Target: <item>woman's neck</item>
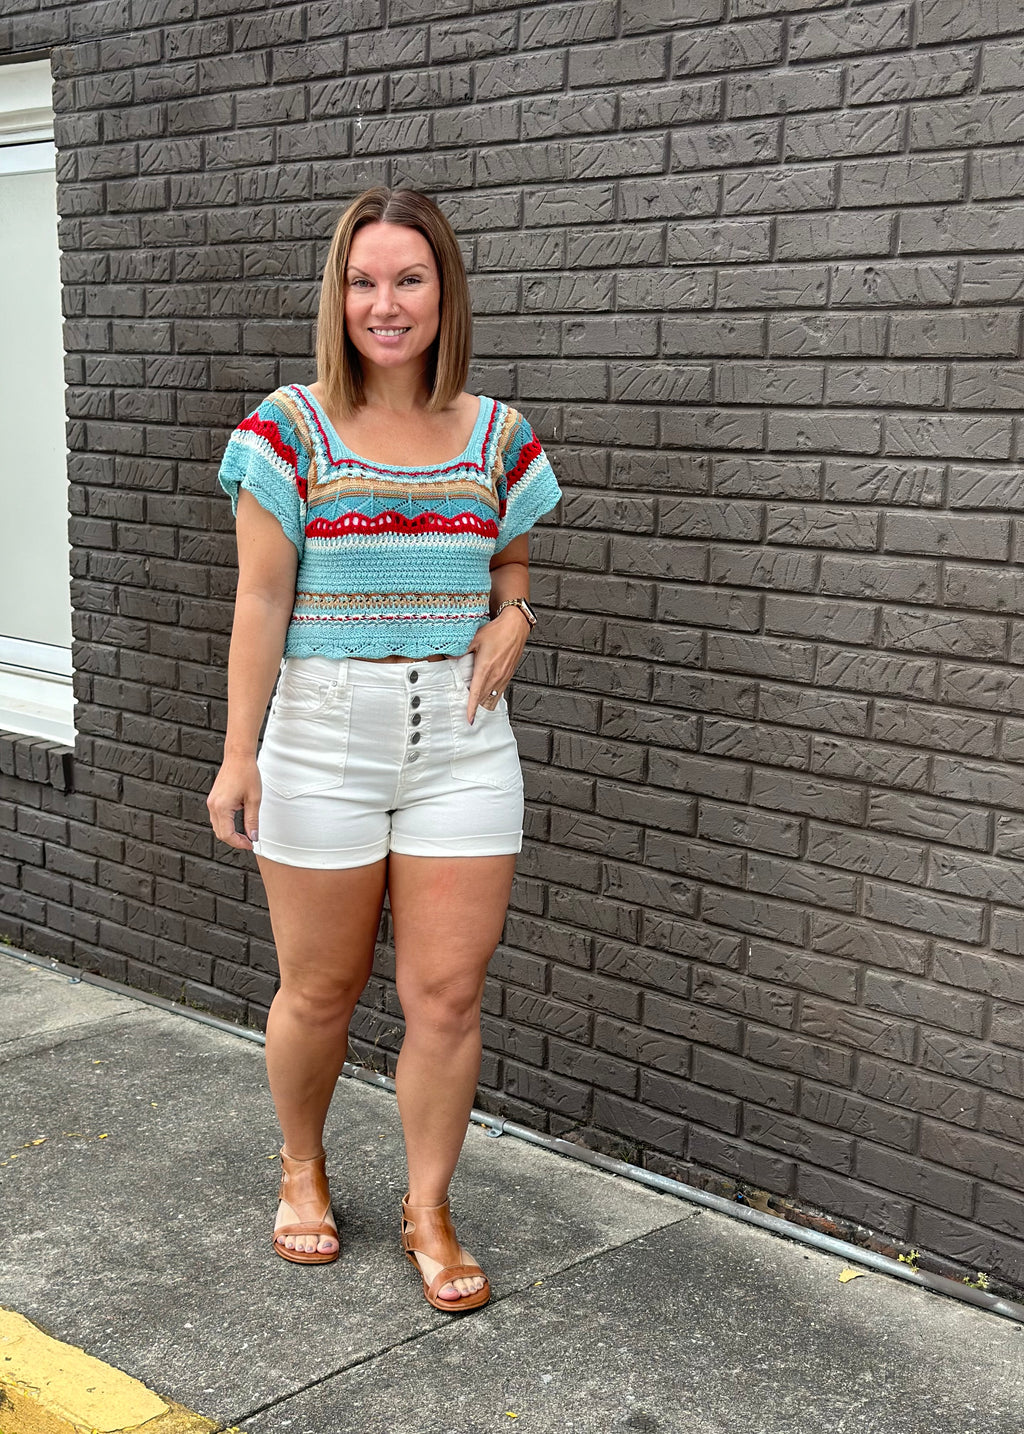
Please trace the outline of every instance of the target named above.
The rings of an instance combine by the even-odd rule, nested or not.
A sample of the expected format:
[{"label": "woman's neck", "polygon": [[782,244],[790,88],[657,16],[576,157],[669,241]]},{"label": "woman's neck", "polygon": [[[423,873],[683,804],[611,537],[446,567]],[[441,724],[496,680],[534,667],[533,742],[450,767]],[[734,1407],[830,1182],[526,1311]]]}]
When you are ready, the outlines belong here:
[{"label": "woman's neck", "polygon": [[430,396],[430,389],[426,379],[426,365],[390,370],[364,365],[363,378],[364,397],[366,406],[399,414],[421,411],[426,407]]}]

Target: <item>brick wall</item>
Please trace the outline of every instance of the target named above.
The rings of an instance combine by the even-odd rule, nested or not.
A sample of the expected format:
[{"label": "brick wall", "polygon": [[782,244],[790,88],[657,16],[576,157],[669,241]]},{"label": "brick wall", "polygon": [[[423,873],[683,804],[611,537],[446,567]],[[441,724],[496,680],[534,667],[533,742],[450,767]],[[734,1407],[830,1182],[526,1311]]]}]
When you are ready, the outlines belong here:
[{"label": "brick wall", "polygon": [[[512,697],[531,799],[528,844],[486,998],[483,1105],[699,1183],[726,1176],[1024,1285],[1024,632],[1020,297],[1024,289],[1024,2],[953,0],[839,5],[792,0],[603,0],[533,5],[486,0],[351,0],[257,7],[238,0],[120,0],[72,5],[7,0],[0,38],[5,57],[53,53],[64,267],[79,743],[72,761],[23,741],[0,740],[3,928],[16,943],[245,1021],[261,1022],[274,989],[274,952],[255,863],[214,846],[204,801],[220,752],[234,539],[215,469],[228,430],[276,383],[310,378],[318,268],[337,212],[367,182],[409,183],[434,191],[464,237],[478,316],[474,386],[521,405],[550,449],[566,490],[561,513],[534,533],[535,592],[543,619]],[[360,1058],[396,1051],[401,1025],[385,948],[353,1031]]]}]

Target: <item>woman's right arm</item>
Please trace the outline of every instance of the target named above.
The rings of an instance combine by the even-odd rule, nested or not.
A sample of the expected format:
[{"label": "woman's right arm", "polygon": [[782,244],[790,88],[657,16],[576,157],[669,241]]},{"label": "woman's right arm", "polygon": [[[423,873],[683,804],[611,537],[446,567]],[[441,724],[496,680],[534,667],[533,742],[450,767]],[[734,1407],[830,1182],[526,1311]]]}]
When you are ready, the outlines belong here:
[{"label": "woman's right arm", "polygon": [[[278,673],[295,599],[298,553],[276,517],[261,506],[252,494],[243,490],[239,495],[236,523],[239,572],[228,661],[228,714],[223,763],[206,802],[216,838],[237,849],[250,850],[257,837],[261,785],[256,760],[258,735]],[[242,810],[245,835],[235,830],[235,813]]]}]

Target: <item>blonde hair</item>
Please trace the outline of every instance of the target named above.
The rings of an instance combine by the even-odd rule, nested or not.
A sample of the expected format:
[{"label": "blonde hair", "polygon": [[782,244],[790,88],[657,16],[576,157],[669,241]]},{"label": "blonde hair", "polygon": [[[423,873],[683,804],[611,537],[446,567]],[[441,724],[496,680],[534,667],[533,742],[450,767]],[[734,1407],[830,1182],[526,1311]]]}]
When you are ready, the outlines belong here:
[{"label": "blonde hair", "polygon": [[441,287],[439,332],[428,354],[429,411],[438,411],[450,405],[465,388],[469,369],[472,319],[467,278],[456,236],[444,214],[426,195],[412,189],[394,189],[378,186],[359,194],[340,217],[332,237],[323,274],[318,312],[316,350],[317,378],[326,408],[347,417],[366,401],[361,357],[346,333],[344,320],[345,274],[353,238],[358,229],[373,221],[415,228],[428,241],[436,261]]}]

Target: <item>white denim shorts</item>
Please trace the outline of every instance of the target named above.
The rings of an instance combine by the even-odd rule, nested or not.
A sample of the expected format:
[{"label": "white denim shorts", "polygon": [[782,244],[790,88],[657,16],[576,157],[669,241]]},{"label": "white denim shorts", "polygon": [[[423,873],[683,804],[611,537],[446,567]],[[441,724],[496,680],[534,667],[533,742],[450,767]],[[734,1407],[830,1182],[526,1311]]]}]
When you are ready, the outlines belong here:
[{"label": "white denim shorts", "polygon": [[298,867],[336,869],[367,865],[393,852],[425,856],[509,855],[522,849],[523,782],[518,750],[504,697],[494,710],[478,706],[472,726],[466,716],[474,653],[439,661],[386,662],[318,657],[284,659],[257,760],[263,788],[254,852],[270,860]]}]

